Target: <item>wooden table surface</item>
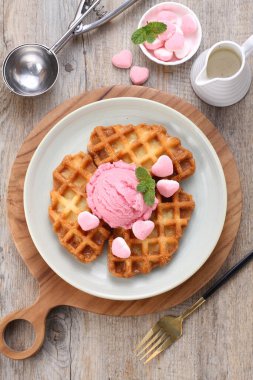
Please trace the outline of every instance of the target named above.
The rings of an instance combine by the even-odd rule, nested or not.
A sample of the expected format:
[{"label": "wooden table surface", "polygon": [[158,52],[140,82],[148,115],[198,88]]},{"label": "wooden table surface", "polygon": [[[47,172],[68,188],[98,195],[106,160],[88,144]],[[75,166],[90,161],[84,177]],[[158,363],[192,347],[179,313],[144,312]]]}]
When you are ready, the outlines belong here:
[{"label": "wooden table surface", "polygon": [[[253,378],[253,267],[252,262],[236,277],[213,297],[185,323],[184,337],[168,351],[146,366],[136,360],[132,352],[133,347],[150,327],[165,313],[133,318],[117,318],[100,316],[66,307],[55,308],[48,317],[46,338],[43,348],[35,357],[22,362],[14,362],[0,355],[0,379],[9,380],[35,379],[136,380],[215,380],[247,380]],[[57,84],[50,93],[34,99],[23,99],[10,94],[1,80],[0,125],[0,318],[12,311],[30,305],[36,297],[38,288],[15,249],[7,224],[6,199],[8,181],[10,170],[19,146],[38,121],[50,110],[65,100],[84,91],[107,85],[129,83],[128,71],[114,69],[110,62],[112,55],[123,48],[131,48],[134,54],[134,63],[148,66],[151,72],[150,78],[146,85],[176,94],[198,107],[219,129],[231,147],[239,168],[244,201],[241,226],[232,252],[217,277],[239,260],[243,255],[253,247],[252,229],[253,213],[253,172],[252,157],[253,135],[253,88],[240,103],[224,109],[214,108],[203,103],[194,94],[189,81],[191,61],[169,72],[145,59],[138,47],[131,45],[130,36],[143,12],[158,1],[150,0],[141,1],[109,25],[71,42],[59,55],[61,73]],[[22,43],[37,42],[50,46],[63,33],[74,15],[79,0],[1,0],[0,15],[0,64],[11,49]],[[182,2],[192,8],[199,16],[203,29],[203,39],[199,53],[221,39],[230,39],[242,43],[253,31],[253,2],[249,0],[201,0],[186,0]],[[21,349],[32,341],[32,331],[20,323],[7,329],[6,340],[14,347]],[[199,293],[170,312],[179,312],[196,300]],[[120,4],[122,0],[102,0],[108,9]]]}]

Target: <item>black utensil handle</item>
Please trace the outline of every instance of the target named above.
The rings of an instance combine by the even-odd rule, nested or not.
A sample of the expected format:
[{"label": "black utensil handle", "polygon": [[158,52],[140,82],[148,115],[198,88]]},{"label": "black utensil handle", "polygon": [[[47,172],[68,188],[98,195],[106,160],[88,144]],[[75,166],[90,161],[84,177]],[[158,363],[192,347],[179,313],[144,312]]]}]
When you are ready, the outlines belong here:
[{"label": "black utensil handle", "polygon": [[235,274],[250,261],[253,257],[253,251],[247,255],[240,261],[236,264],[218,280],[202,297],[205,299],[206,299],[209,297],[225,283]]}]

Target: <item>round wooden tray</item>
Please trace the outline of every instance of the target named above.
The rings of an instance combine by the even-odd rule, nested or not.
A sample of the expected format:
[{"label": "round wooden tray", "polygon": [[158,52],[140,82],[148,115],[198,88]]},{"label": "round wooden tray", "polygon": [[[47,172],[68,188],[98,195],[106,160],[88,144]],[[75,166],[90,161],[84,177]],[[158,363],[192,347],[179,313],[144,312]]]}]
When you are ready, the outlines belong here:
[{"label": "round wooden tray", "polygon": [[[164,310],[181,303],[201,288],[214,276],[225,260],[229,253],[237,233],[241,215],[241,203],[242,199],[238,171],[232,154],[221,135],[211,122],[199,111],[190,104],[175,96],[153,89],[135,86],[114,86],[99,89],[80,95],[65,102],[49,113],[34,129],[24,142],[18,154],[13,166],[9,183],[8,196],[8,212],[10,227],[17,249],[31,273],[39,281],[40,291],[37,300],[31,307],[13,313],[2,319],[0,323],[0,351],[7,356],[14,359],[23,359],[31,356],[40,348],[43,343],[45,332],[45,322],[48,312],[54,307],[60,305],[67,305],[77,307],[94,313],[118,316],[135,316]],[[38,145],[51,128],[61,119],[69,113],[85,105],[102,99],[115,97],[139,97],[153,100],[169,106],[182,113],[196,124],[206,135],[214,147],[220,159],[226,178],[228,194],[228,206],[226,219],[223,231],[215,249],[207,261],[197,273],[180,286],[168,292],[152,298],[136,301],[116,301],[97,298],[76,289],[66,283],[52,271],[44,261],[36,249],[30,237],[26,223],[23,206],[23,187],[26,171],[32,156]],[[16,352],[10,349],[4,341],[4,331],[7,325],[15,319],[24,319],[33,324],[36,336],[33,346],[26,351]]]}]

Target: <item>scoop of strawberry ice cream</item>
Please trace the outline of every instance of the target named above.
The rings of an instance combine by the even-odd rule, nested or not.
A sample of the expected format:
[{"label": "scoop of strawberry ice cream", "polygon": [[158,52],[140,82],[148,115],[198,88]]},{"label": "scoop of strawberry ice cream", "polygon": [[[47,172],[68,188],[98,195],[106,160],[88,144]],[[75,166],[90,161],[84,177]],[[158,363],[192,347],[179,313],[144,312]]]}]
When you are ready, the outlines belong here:
[{"label": "scoop of strawberry ice cream", "polygon": [[135,173],[136,166],[133,164],[129,164],[122,161],[111,163],[107,163],[100,165],[89,181],[86,188],[87,192],[87,202],[94,215],[103,220],[113,228],[122,227],[129,230],[136,221],[147,220],[150,218],[152,212],[157,206],[157,198],[153,206],[149,206],[145,204],[142,194],[137,191],[138,180],[137,179]]}]

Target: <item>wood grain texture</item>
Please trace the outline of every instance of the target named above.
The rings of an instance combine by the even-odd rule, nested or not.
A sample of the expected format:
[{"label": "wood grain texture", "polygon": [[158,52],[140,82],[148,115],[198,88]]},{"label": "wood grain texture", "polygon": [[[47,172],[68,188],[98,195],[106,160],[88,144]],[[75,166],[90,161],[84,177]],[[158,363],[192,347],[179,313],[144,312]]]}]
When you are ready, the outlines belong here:
[{"label": "wood grain texture", "polygon": [[[46,327],[47,335],[43,349],[35,357],[24,362],[14,362],[0,355],[0,379],[7,379],[63,379],[145,379],[187,379],[252,379],[253,335],[252,322],[253,298],[252,266],[250,265],[187,321],[184,338],[152,364],[145,367],[133,357],[132,347],[163,313],[124,319],[97,315],[66,307],[57,308],[50,313]],[[41,118],[51,109],[65,100],[84,91],[112,84],[129,83],[128,72],[112,69],[110,63],[111,55],[124,47],[130,47],[129,37],[144,10],[158,1],[145,0],[114,21],[111,25],[73,42],[59,56],[61,67],[60,79],[52,92],[37,99],[20,99],[9,94],[1,81],[0,124],[0,221],[0,312],[1,316],[32,303],[38,291],[37,286],[16,251],[7,226],[6,207],[7,185],[11,167],[18,149],[24,139]],[[234,249],[220,272],[224,272],[252,247],[253,194],[252,183],[253,168],[250,164],[252,157],[253,132],[252,127],[252,88],[243,101],[232,107],[218,109],[204,104],[193,93],[189,80],[190,62],[167,73],[160,67],[146,61],[137,48],[133,47],[136,64],[148,65],[151,71],[148,86],[171,92],[186,99],[200,109],[220,130],[233,151],[240,172],[243,195],[243,217]],[[0,10],[0,63],[9,50],[22,42],[40,42],[50,45],[65,29],[75,11],[78,0],[45,0],[41,2],[34,0],[2,0]],[[218,40],[229,38],[241,43],[252,33],[253,5],[251,1],[227,0],[221,5],[220,0],[185,0],[184,4],[193,8],[199,16],[203,27],[203,40],[200,52]],[[178,312],[196,300],[197,295],[171,311]],[[109,9],[118,4],[120,0],[103,0]],[[17,329],[15,339],[18,343],[24,334]]]},{"label": "wood grain texture", "polygon": [[[24,141],[12,168],[9,184],[7,202],[10,227],[17,248],[19,252],[33,276],[38,280],[40,287],[39,296],[34,305],[6,316],[0,323],[0,351],[10,358],[17,359],[23,359],[32,356],[43,345],[45,330],[45,320],[49,311],[56,306],[61,305],[75,306],[84,310],[100,314],[120,316],[136,316],[164,310],[181,303],[191,296],[211,279],[226,259],[229,253],[237,233],[241,216],[241,193],[239,175],[231,152],[219,132],[208,119],[190,104],[176,97],[157,90],[144,87],[132,86],[114,86],[103,88],[82,94],[65,102],[45,116]],[[139,97],[153,100],[172,107],[191,119],[200,129],[204,131],[216,150],[223,166],[227,184],[228,202],[226,221],[219,241],[211,256],[198,272],[182,285],[169,292],[145,300],[124,302],[99,299],[79,291],[70,286],[60,279],[47,265],[38,253],[30,237],[25,220],[23,205],[23,190],[25,174],[31,158],[39,143],[58,121],[71,112],[86,104],[104,99],[126,96]],[[25,319],[33,324],[36,336],[33,346],[22,352],[15,352],[9,349],[4,340],[4,332],[7,325],[14,319]]]}]

